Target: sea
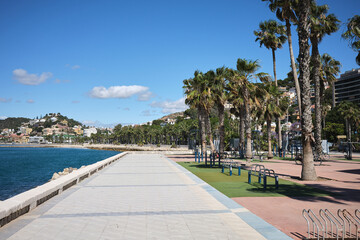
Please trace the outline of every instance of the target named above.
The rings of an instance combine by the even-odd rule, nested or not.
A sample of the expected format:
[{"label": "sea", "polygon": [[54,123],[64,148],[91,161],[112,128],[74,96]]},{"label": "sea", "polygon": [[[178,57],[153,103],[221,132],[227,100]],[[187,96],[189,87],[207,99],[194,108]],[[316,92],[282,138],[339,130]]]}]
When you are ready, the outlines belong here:
[{"label": "sea", "polygon": [[89,165],[120,153],[116,151],[112,151],[85,149],[63,148],[49,148],[27,147],[0,147],[0,202],[11,197],[43,184],[49,181],[55,172],[60,172],[69,167],[75,168],[79,168],[84,165]]}]

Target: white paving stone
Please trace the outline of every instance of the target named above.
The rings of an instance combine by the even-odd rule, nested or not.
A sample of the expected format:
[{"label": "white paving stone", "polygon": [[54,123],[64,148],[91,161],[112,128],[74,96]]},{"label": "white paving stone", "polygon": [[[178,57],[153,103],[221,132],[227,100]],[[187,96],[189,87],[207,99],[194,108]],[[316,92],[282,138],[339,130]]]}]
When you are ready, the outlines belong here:
[{"label": "white paving stone", "polygon": [[158,154],[129,154],[121,159],[61,194],[51,199],[29,213],[0,228],[0,239],[88,239],[196,239],[266,239],[237,216],[236,212],[247,211],[243,209],[229,209],[202,188],[203,183],[198,184],[183,171],[176,167],[166,158]]}]

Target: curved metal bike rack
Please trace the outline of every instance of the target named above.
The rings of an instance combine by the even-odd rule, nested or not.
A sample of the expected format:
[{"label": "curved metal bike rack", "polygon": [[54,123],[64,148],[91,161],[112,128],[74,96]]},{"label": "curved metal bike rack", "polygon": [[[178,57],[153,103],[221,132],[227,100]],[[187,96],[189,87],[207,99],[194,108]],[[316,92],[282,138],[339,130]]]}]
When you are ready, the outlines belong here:
[{"label": "curved metal bike rack", "polygon": [[319,219],[311,209],[303,209],[302,214],[305,219],[307,223],[307,227],[308,239],[337,239],[354,239],[358,240],[360,233],[360,210],[356,209],[353,216],[347,209],[338,209],[336,216],[327,209],[319,209]]}]

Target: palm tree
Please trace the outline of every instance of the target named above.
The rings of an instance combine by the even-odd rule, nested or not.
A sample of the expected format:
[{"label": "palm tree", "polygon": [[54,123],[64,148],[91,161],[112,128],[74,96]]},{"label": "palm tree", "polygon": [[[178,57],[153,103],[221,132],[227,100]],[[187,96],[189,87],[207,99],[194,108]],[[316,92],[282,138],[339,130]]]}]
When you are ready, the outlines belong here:
[{"label": "palm tree", "polygon": [[268,159],[274,158],[273,157],[272,150],[271,145],[272,147],[271,140],[271,125],[272,119],[277,118],[278,118],[284,113],[282,109],[280,109],[279,104],[280,93],[277,86],[275,86],[272,82],[268,81],[264,81],[263,85],[262,86],[259,91],[261,98],[261,106],[258,112],[258,118],[263,117],[265,120],[267,125],[268,145]]},{"label": "palm tree", "polygon": [[202,89],[201,83],[203,74],[201,72],[195,71],[194,76],[194,78],[187,79],[183,81],[184,85],[183,87],[185,90],[186,100],[185,98],[185,103],[191,107],[197,109],[198,114],[198,119],[200,132],[201,144],[201,151],[203,154],[206,149],[206,138],[205,123],[205,119],[203,115],[202,105],[201,101],[202,101],[201,95]]},{"label": "palm tree", "polygon": [[332,86],[332,108],[336,107],[335,106],[335,81],[337,80],[336,76],[340,73],[341,63],[338,61],[332,58],[329,54],[326,53],[321,56],[321,67],[320,78],[322,82],[327,83]]},{"label": "palm tree", "polygon": [[348,20],[347,27],[347,31],[342,34],[342,37],[347,40],[349,41],[350,45],[353,50],[358,52],[356,59],[357,64],[360,65],[360,17],[359,15],[355,15],[355,16],[349,19]]},{"label": "palm tree", "polygon": [[[275,86],[278,86],[277,80],[276,69],[276,62],[275,51],[280,48],[282,48],[282,46],[286,41],[285,31],[285,27],[274,20],[268,20],[270,21],[261,22],[259,25],[260,31],[254,31],[255,36],[257,36],[256,41],[260,41],[260,48],[263,44],[267,49],[272,49],[273,67]],[[278,132],[278,145],[280,150],[282,144],[282,137],[281,128],[280,117],[276,117],[277,126]],[[279,100],[277,98],[277,105],[279,104]]]},{"label": "palm tree", "polygon": [[299,79],[301,84],[302,114],[301,120],[302,126],[302,134],[303,156],[301,176],[302,180],[316,180],[317,176],[314,165],[312,148],[311,145],[313,138],[312,132],[313,128],[311,112],[310,75],[310,61],[309,46],[310,28],[309,20],[310,12],[311,0],[302,0],[299,4],[299,9],[300,9],[298,14],[299,18],[298,30],[299,44],[299,57],[298,55],[300,75]]},{"label": "palm tree", "polygon": [[251,109],[253,105],[260,105],[259,101],[254,93],[256,88],[256,86],[249,81],[256,78],[260,78],[260,79],[268,77],[268,75],[263,73],[255,73],[260,67],[258,61],[253,61],[239,58],[237,61],[237,70],[232,70],[230,74],[229,80],[229,84],[233,98],[235,98],[235,102],[243,108],[243,110],[239,112],[243,113],[245,135],[246,139],[246,148],[245,157],[249,163],[252,157],[251,138]]},{"label": "palm tree", "polygon": [[297,18],[294,10],[297,8],[297,0],[261,0],[264,1],[268,1],[269,3],[269,7],[271,11],[276,13],[277,18],[281,21],[285,21],[287,37],[288,41],[290,56],[292,71],[296,90],[299,109],[299,114],[301,118],[302,113],[301,100],[301,94],[299,82],[296,67],[295,60],[293,52],[292,43],[291,26],[291,22],[296,23],[297,23]]},{"label": "palm tree", "polygon": [[232,69],[228,69],[228,83],[226,87],[229,92],[228,100],[232,103],[233,107],[231,110],[231,113],[234,114],[239,117],[239,143],[240,157],[242,158],[245,151],[244,152],[245,142],[245,137],[244,106],[244,101],[242,93],[243,91],[243,87],[244,77],[240,75],[237,71]]},{"label": "palm tree", "polygon": [[216,107],[217,107],[219,120],[219,128],[218,126],[219,132],[220,141],[219,148],[219,152],[222,153],[224,152],[225,144],[225,129],[224,125],[225,111],[225,104],[228,98],[228,95],[226,89],[227,80],[226,82],[227,69],[224,67],[220,67],[222,68],[217,68],[216,71],[209,71],[208,73],[211,86],[212,95],[213,95]]},{"label": "palm tree", "polygon": [[314,2],[311,4],[310,19],[310,39],[312,46],[312,52],[311,56],[312,66],[312,77],[315,84],[315,148],[317,153],[320,154],[322,153],[321,139],[321,125],[322,121],[321,116],[322,112],[321,107],[321,94],[320,71],[321,63],[318,45],[322,41],[323,37],[337,31],[339,26],[339,21],[334,14],[326,15],[328,11],[328,6],[324,5],[318,6]]},{"label": "palm tree", "polygon": [[204,74],[198,71],[195,71],[194,78],[190,79],[184,80],[184,87],[186,96],[185,103],[196,108],[198,111],[198,117],[200,129],[201,137],[201,150],[203,154],[206,149],[206,134],[208,135],[211,148],[212,152],[216,151],[215,150],[212,137],[211,130],[210,118],[209,117],[210,111],[213,105],[213,99],[211,93],[210,77],[211,77],[209,73]]},{"label": "palm tree", "polygon": [[360,113],[360,108],[355,103],[347,101],[342,101],[338,106],[338,112],[339,110],[341,116],[345,119],[346,124],[347,140],[349,144],[350,149],[349,150],[350,154],[347,159],[351,160],[352,158],[352,151],[350,143],[351,141],[351,134],[352,130],[351,128],[353,124],[359,124],[360,122],[360,117],[359,119]]},{"label": "palm tree", "polygon": [[210,113],[213,107],[214,103],[214,98],[212,94],[212,89],[214,85],[213,80],[213,73],[209,70],[204,76],[204,80],[202,86],[202,105],[204,113],[206,131],[209,139],[210,148],[212,153],[216,152],[215,147],[213,141],[213,137],[211,127],[210,117]]}]

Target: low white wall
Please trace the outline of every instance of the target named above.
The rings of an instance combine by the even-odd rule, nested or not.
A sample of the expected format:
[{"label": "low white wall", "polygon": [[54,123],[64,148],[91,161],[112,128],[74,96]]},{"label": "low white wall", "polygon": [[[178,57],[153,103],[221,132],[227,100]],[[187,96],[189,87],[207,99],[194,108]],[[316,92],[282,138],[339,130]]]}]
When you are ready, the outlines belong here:
[{"label": "low white wall", "polygon": [[4,201],[0,201],[0,227],[21,215],[30,211],[52,197],[58,195],[63,191],[76,184],[112,163],[127,154],[127,152],[123,152],[114,156],[77,170],[72,172],[69,174],[47,183],[17,195]]}]

